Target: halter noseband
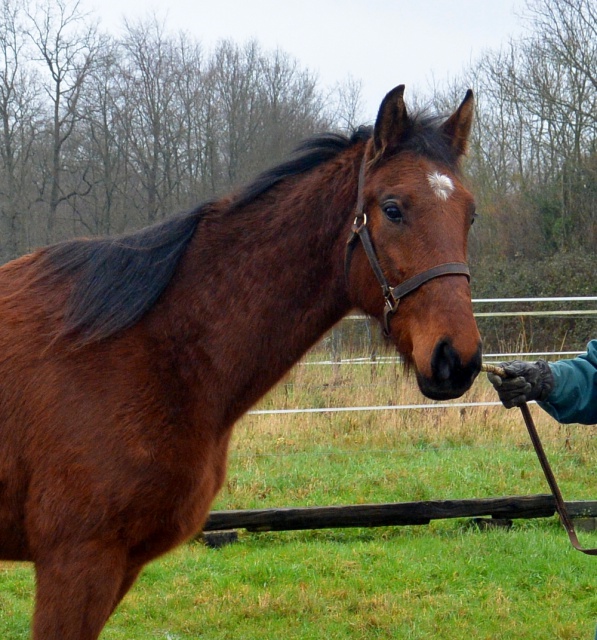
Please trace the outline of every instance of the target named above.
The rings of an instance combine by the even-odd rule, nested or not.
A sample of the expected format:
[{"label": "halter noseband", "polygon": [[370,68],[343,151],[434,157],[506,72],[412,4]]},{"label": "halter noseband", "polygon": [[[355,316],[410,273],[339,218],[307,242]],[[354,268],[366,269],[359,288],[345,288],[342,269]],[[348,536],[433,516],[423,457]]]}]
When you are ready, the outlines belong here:
[{"label": "halter noseband", "polygon": [[470,272],[466,263],[458,262],[443,263],[419,273],[403,282],[395,287],[390,286],[383,272],[369,234],[367,226],[367,216],[364,205],[364,190],[366,159],[366,153],[360,167],[358,182],[358,189],[355,219],[353,223],[351,233],[347,242],[345,257],[345,275],[347,283],[349,282],[349,274],[353,251],[359,239],[367,256],[373,271],[381,287],[385,302],[383,326],[385,336],[390,336],[390,322],[393,316],[397,311],[401,299],[430,280],[445,275],[465,275],[470,282]]}]

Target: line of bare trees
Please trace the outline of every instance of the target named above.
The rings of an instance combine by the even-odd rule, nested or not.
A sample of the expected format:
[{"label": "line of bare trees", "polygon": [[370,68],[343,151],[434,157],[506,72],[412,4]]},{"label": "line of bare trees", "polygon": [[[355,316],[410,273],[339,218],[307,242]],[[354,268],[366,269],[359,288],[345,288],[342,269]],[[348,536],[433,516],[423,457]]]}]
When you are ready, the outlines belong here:
[{"label": "line of bare trees", "polygon": [[528,0],[525,16],[526,35],[499,51],[487,53],[471,67],[463,84],[475,85],[479,102],[479,116],[469,169],[484,213],[483,233],[476,234],[476,248],[484,254],[535,259],[557,252],[594,252],[597,245],[597,4],[592,0]]},{"label": "line of bare trees", "polygon": [[[597,3],[593,0],[527,0],[524,15],[525,34],[497,51],[489,51],[471,65],[462,78],[445,91],[434,95],[439,104],[453,104],[465,87],[474,86],[478,102],[478,114],[467,170],[481,215],[470,237],[473,295],[477,298],[538,296],[596,295],[597,259]],[[580,348],[595,336],[595,320],[576,318],[479,319],[486,350]]]},{"label": "line of bare trees", "polygon": [[332,126],[335,120],[353,117],[360,98],[348,83],[340,92],[345,104],[333,106],[318,87],[315,77],[282,51],[264,52],[255,41],[242,45],[224,41],[206,55],[199,43],[181,34],[171,35],[156,18],[124,24],[124,35],[118,39],[102,34],[90,16],[82,14],[77,0],[50,0],[27,7],[21,0],[1,0],[0,9],[0,262],[10,259],[36,246],[76,234],[109,234],[149,223],[243,182],[260,169],[286,154],[300,139]]},{"label": "line of bare trees", "polygon": [[[359,123],[359,82],[346,81],[330,97],[320,88],[315,77],[282,51],[264,52],[255,41],[243,45],[224,41],[208,53],[192,37],[169,33],[157,19],[125,24],[119,39],[102,33],[91,16],[82,14],[77,0],[46,0],[27,6],[24,0],[0,0],[0,262],[10,259],[34,247],[76,234],[107,234],[141,226],[246,181],[260,169],[281,159],[299,140],[318,131]],[[537,259],[547,255],[579,249],[593,253],[597,240],[597,7],[594,0],[527,0],[525,36],[479,58],[452,86],[435,89],[429,101],[448,113],[468,86],[475,88],[478,101],[478,118],[467,169],[483,215],[472,236],[472,257]]]}]

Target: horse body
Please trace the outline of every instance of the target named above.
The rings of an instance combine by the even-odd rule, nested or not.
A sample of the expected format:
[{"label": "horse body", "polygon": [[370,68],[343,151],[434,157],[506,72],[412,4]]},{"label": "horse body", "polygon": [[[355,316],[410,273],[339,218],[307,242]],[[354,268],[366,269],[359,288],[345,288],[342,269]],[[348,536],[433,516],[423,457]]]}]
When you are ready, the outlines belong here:
[{"label": "horse body", "polygon": [[[234,197],[211,203],[148,235],[135,234],[102,246],[96,241],[75,241],[26,256],[0,268],[0,512],[0,559],[34,561],[36,569],[37,597],[33,631],[35,639],[76,638],[94,640],[144,564],[199,531],[212,501],[224,481],[228,444],[234,422],[288,371],[304,352],[354,306],[381,318],[384,302],[363,252],[356,251],[346,283],[344,257],[358,193],[358,176],[363,157],[371,154],[372,169],[364,196],[370,211],[388,201],[427,213],[433,244],[417,235],[415,221],[400,227],[371,212],[371,232],[384,270],[397,282],[437,262],[465,259],[471,197],[459,181],[456,163],[389,148],[404,132],[400,91],[380,111],[372,139],[366,136],[342,144],[333,139],[307,153],[309,162],[290,163]],[[404,299],[391,325],[393,338],[402,353],[414,363],[422,390],[456,396],[469,387],[478,371],[480,357],[479,338],[472,316],[469,285],[461,276],[444,275]],[[134,271],[128,294],[134,303],[149,297],[143,292],[161,278],[165,281],[147,309],[136,311],[107,332],[85,313],[79,322],[71,300],[86,268],[93,283],[97,273],[108,273],[96,315],[111,323],[129,298],[112,292]],[[431,182],[422,190],[420,180],[439,168],[454,186],[449,203],[442,204]],[[79,286],[79,307],[84,308],[95,287]],[[446,127],[445,144],[463,144],[457,133]],[[150,259],[146,274],[134,261]],[[166,247],[158,259],[152,259],[157,247]],[[159,271],[172,262],[171,272]]]}]

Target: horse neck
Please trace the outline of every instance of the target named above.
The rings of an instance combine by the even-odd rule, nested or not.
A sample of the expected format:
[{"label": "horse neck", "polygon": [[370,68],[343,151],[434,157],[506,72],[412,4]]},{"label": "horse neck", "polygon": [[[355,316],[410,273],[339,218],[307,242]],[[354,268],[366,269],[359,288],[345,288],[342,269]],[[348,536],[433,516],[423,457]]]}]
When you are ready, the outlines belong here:
[{"label": "horse neck", "polygon": [[354,150],[348,150],[339,158],[299,177],[286,179],[255,201],[229,213],[226,205],[218,207],[202,221],[183,259],[180,270],[169,296],[171,328],[176,331],[198,367],[197,376],[206,376],[197,387],[204,388],[208,380],[225,386],[241,414],[264,393],[329,329],[350,309],[343,273],[344,250],[356,197],[359,158]]}]

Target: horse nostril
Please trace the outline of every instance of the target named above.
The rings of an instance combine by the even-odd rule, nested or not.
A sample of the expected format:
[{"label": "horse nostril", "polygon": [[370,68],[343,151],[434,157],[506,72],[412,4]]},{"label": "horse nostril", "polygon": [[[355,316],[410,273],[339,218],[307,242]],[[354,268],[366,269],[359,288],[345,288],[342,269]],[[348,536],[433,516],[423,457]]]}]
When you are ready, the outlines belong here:
[{"label": "horse nostril", "polygon": [[426,377],[417,373],[417,378],[420,388],[424,395],[435,400],[444,400],[456,398],[460,396],[469,389],[480,370],[481,362],[481,344],[479,343],[476,353],[464,365],[458,351],[454,348],[450,339],[442,339],[435,346],[431,360],[431,377]]},{"label": "horse nostril", "polygon": [[432,360],[432,369],[434,377],[439,383],[447,382],[453,375],[456,370],[462,367],[460,359],[458,355],[448,340],[442,340],[436,347]]}]

